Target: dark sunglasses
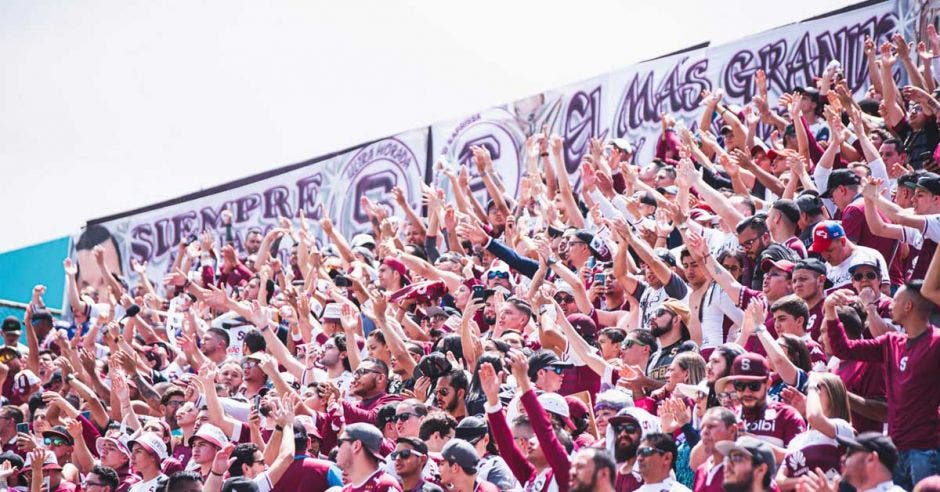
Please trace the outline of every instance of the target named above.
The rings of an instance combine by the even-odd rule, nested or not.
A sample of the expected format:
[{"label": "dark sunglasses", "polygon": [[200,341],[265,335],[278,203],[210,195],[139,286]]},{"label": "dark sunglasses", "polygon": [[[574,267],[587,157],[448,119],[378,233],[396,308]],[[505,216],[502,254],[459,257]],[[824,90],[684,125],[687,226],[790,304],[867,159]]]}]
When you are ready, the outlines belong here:
[{"label": "dark sunglasses", "polygon": [[558,376],[562,374],[564,370],[562,367],[552,366],[548,366],[543,368],[544,370],[551,371],[555,372]]},{"label": "dark sunglasses", "polygon": [[759,391],[764,383],[759,381],[748,381],[750,382],[742,381],[734,381],[733,386],[735,390],[740,392],[745,390],[745,388],[753,392]]},{"label": "dark sunglasses", "polygon": [[44,445],[48,446],[57,447],[63,446],[67,445],[66,441],[60,438],[56,437],[45,437],[44,440]]},{"label": "dark sunglasses", "polygon": [[653,454],[657,454],[661,455],[666,453],[666,451],[661,450],[657,448],[653,447],[645,446],[647,447],[640,447],[637,451],[638,456],[649,457],[653,455]]},{"label": "dark sunglasses", "polygon": [[855,273],[852,277],[854,281],[861,281],[865,279],[870,280],[875,280],[880,276],[874,272],[870,272],[864,273],[858,272],[860,273]]},{"label": "dark sunglasses", "polygon": [[417,417],[419,415],[412,413],[402,413],[400,414],[394,415],[391,419],[392,421],[397,422],[404,422],[408,420],[413,417]]},{"label": "dark sunglasses", "polygon": [[627,432],[629,434],[633,434],[639,431],[640,427],[636,424],[630,423],[615,425],[613,427],[615,434],[619,434],[623,432]]},{"label": "dark sunglasses", "polygon": [[414,450],[408,449],[402,449],[404,450],[395,451],[390,454],[390,458],[394,460],[400,458],[407,459],[413,456],[424,456],[424,454]]},{"label": "dark sunglasses", "polygon": [[355,376],[364,376],[367,374],[372,373],[377,374],[381,374],[381,372],[380,371],[364,368],[358,368],[354,373]]},{"label": "dark sunglasses", "polygon": [[556,302],[563,303],[569,303],[574,301],[574,296],[568,294],[562,293],[558,293],[553,296],[553,297]]},{"label": "dark sunglasses", "polygon": [[625,339],[621,344],[622,349],[627,349],[631,348],[635,345],[643,346],[647,346],[648,345],[639,340],[633,339]]},{"label": "dark sunglasses", "polygon": [[509,272],[507,271],[492,271],[492,270],[487,273],[487,278],[490,280],[497,278],[506,279],[510,278],[509,277]]}]

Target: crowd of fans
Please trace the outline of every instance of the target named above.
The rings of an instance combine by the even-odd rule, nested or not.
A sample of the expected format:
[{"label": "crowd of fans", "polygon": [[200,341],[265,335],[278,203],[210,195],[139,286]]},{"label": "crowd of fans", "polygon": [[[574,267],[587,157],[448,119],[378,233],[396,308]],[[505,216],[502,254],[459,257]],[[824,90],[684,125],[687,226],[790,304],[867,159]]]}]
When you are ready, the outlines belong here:
[{"label": "crowd of fans", "polygon": [[[575,185],[565,168],[561,138],[544,132],[529,138],[519,194],[509,195],[485,148],[473,148],[473,167],[447,173],[448,190],[424,186],[422,210],[413,210],[397,188],[386,202],[361,201],[373,225],[372,233],[345,237],[328,219],[282,218],[278,226],[237,235],[229,213],[222,228],[181,244],[164,279],[147,279],[147,264],[124,277],[107,265],[108,234],[89,226],[82,247],[93,261],[64,263],[71,317],[57,322],[45,306],[39,285],[24,318],[3,321],[0,481],[4,489],[42,491],[389,491],[532,491],[897,490],[937,490],[940,470],[940,331],[933,325],[940,300],[940,196],[937,71],[940,37],[933,28],[915,49],[899,36],[879,47],[864,43],[872,89],[855,101],[837,63],[830,64],[814,86],[797,88],[772,101],[763,72],[756,75],[757,94],[745,108],[724,104],[721,90],[703,94],[701,121],[691,129],[664,113],[656,160],[637,163],[629,140],[592,141]],[[471,179],[481,179],[491,199],[480,204],[471,191]],[[897,87],[894,74],[899,61],[911,85]]]}]

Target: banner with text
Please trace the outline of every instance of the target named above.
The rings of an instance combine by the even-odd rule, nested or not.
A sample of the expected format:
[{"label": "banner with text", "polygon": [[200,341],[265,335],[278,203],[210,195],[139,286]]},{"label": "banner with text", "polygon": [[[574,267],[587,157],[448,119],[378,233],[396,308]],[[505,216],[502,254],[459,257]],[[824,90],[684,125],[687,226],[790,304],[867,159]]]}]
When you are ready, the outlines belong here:
[{"label": "banner with text", "polygon": [[[725,103],[741,105],[749,103],[756,90],[753,74],[761,68],[766,71],[773,104],[782,92],[811,84],[831,60],[840,60],[849,87],[858,95],[868,88],[867,67],[863,51],[864,37],[869,35],[879,44],[887,39],[898,25],[895,2],[889,1],[814,20],[788,25],[722,45],[692,50],[640,63],[625,69],[477,113],[467,117],[432,125],[433,154],[453,164],[470,166],[471,185],[481,199],[486,195],[471,160],[470,146],[482,145],[488,148],[510,194],[518,190],[520,174],[525,170],[524,141],[546,125],[565,140],[565,165],[572,177],[577,178],[579,161],[587,151],[590,138],[628,138],[636,148],[635,162],[644,163],[653,158],[657,140],[661,132],[661,113],[668,112],[691,128],[701,116],[701,90],[725,89]],[[445,178],[437,177],[438,183],[445,184]]]},{"label": "banner with text", "polygon": [[[401,187],[410,204],[418,210],[421,205],[421,188],[426,167],[427,129],[421,128],[368,144],[354,150],[239,186],[141,213],[90,225],[73,238],[72,258],[78,263],[80,284],[102,285],[91,247],[100,244],[104,250],[104,258],[111,271],[137,277],[130,267],[131,258],[147,265],[148,278],[160,280],[173,263],[179,244],[194,239],[205,229],[215,231],[217,239],[223,229],[219,215],[226,209],[232,211],[234,240],[238,251],[244,251],[242,243],[248,230],[253,227],[266,231],[277,226],[279,217],[295,218],[301,209],[310,220],[331,217],[338,230],[347,237],[360,232],[372,232],[369,220],[360,207],[360,198],[366,196],[399,212],[390,194],[393,187]],[[289,250],[290,238],[285,238],[281,248],[282,256]]]}]

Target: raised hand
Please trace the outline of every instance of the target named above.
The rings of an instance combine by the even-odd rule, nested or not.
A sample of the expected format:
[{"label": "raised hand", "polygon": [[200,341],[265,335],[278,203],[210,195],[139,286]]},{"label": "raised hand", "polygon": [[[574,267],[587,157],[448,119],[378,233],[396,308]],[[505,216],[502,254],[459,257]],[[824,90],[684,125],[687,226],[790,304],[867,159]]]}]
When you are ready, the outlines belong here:
[{"label": "raised hand", "polygon": [[480,384],[488,403],[493,404],[498,403],[499,386],[500,382],[492,365],[488,362],[484,362],[480,366],[479,372]]},{"label": "raised hand", "polygon": [[63,262],[63,267],[66,274],[70,276],[75,276],[78,272],[77,266],[73,264],[71,258],[66,258]]},{"label": "raised hand", "polygon": [[880,192],[880,188],[883,182],[883,179],[866,176],[862,178],[862,194],[864,198],[876,200]]},{"label": "raised hand", "polygon": [[349,332],[355,330],[359,327],[360,318],[359,313],[351,303],[344,303],[341,308],[341,324],[345,331]]}]

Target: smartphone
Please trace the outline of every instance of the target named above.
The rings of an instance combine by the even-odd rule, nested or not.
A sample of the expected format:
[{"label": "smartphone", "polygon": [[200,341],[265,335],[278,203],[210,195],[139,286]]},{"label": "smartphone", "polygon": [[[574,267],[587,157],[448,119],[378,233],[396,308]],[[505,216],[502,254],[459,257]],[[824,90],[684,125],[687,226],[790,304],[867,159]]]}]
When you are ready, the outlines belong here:
[{"label": "smartphone", "polygon": [[347,277],[343,275],[337,275],[333,278],[333,282],[336,287],[351,287],[351,282]]},{"label": "smartphone", "polygon": [[261,407],[261,395],[257,395],[253,397],[253,405],[256,410],[260,413]]},{"label": "smartphone", "polygon": [[603,285],[606,281],[606,277],[604,273],[596,273],[594,276],[594,283]]},{"label": "smartphone", "polygon": [[27,435],[30,431],[28,423],[18,423],[16,426],[16,432],[19,433],[27,433]]},{"label": "smartphone", "polygon": [[473,298],[483,300],[485,296],[485,287],[481,285],[476,285],[472,287],[473,291]]}]

